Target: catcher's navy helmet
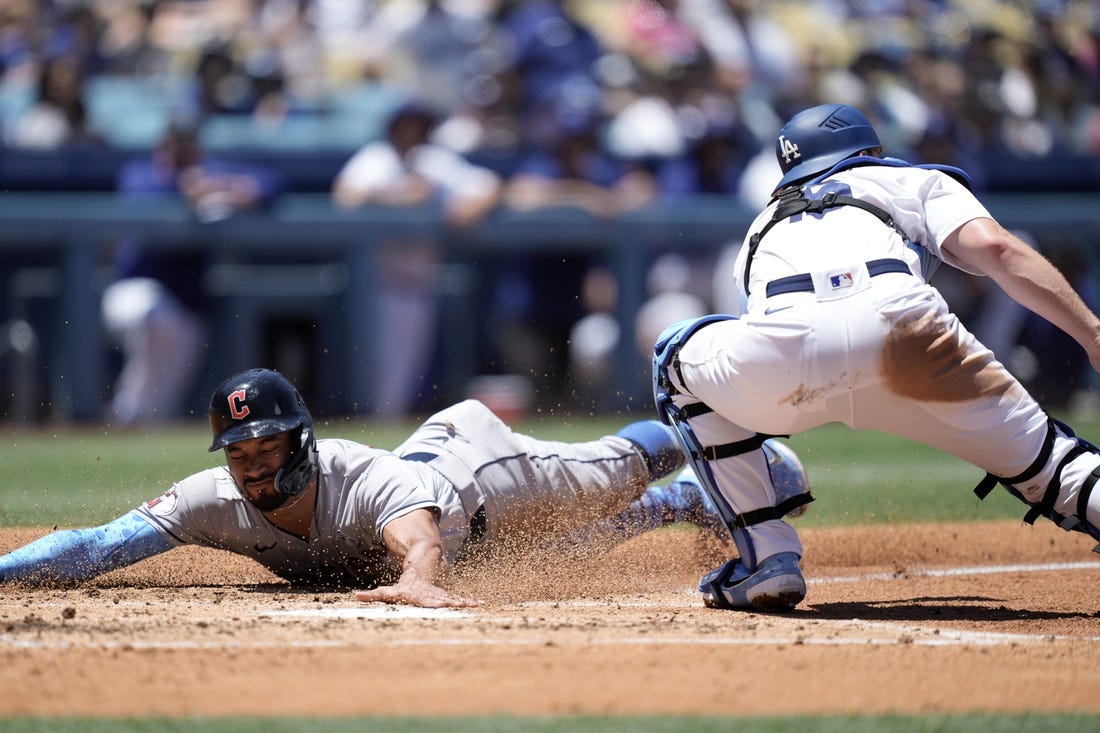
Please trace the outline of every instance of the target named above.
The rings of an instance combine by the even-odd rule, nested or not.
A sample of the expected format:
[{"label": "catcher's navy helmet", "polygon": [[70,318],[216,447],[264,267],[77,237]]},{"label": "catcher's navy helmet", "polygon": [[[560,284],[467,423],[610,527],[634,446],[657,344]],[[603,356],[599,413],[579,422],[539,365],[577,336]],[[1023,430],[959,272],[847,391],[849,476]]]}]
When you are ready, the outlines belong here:
[{"label": "catcher's navy helmet", "polygon": [[784,175],[775,188],[776,191],[829,169],[841,161],[862,151],[883,147],[876,132],[867,117],[854,108],[843,104],[823,104],[801,111],[789,120],[779,131],[775,149],[777,159]]},{"label": "catcher's navy helmet", "polygon": [[291,454],[287,464],[275,478],[276,490],[288,496],[294,496],[304,490],[316,471],[315,444],[312,418],[301,396],[292,384],[281,373],[268,369],[253,369],[231,376],[215,389],[210,401],[209,416],[213,439],[208,451],[214,451],[244,440],[285,432],[295,431],[297,435],[292,437]]}]

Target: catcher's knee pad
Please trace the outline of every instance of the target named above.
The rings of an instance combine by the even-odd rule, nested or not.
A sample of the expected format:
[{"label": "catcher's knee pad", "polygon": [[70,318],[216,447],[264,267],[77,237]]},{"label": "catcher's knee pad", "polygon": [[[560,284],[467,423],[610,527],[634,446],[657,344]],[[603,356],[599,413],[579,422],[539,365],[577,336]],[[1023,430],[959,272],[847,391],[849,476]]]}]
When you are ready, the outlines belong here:
[{"label": "catcher's knee pad", "polygon": [[649,472],[650,480],[654,481],[670,474],[684,466],[685,458],[675,432],[669,427],[656,420],[647,420],[628,424],[618,431],[615,435],[625,438],[638,447],[644,456]]},{"label": "catcher's knee pad", "polygon": [[[989,473],[974,490],[979,498],[985,498],[998,483],[1030,507],[1024,518],[1025,522],[1032,525],[1038,517],[1043,516],[1068,531],[1080,531],[1100,542],[1100,492],[1093,492],[1100,477],[1100,448],[1077,436],[1067,425],[1051,418],[1048,422],[1047,434],[1039,454],[1030,466],[1022,473],[1011,477],[1000,477]],[[1100,544],[1094,550],[1100,552]]]},{"label": "catcher's knee pad", "polygon": [[652,368],[653,393],[659,418],[667,425],[673,425],[674,419],[670,412],[676,409],[671,397],[678,392],[669,374],[678,369],[678,355],[681,348],[694,333],[706,326],[719,321],[734,320],[734,316],[722,314],[715,314],[699,318],[680,321],[669,326],[660,334],[655,344]]},{"label": "catcher's knee pad", "polygon": [[805,513],[808,503],[813,500],[810,490],[807,472],[794,450],[782,442],[772,439],[764,440],[762,447],[767,458],[770,480],[775,492],[778,508],[786,508],[782,513],[792,518],[800,516]]}]

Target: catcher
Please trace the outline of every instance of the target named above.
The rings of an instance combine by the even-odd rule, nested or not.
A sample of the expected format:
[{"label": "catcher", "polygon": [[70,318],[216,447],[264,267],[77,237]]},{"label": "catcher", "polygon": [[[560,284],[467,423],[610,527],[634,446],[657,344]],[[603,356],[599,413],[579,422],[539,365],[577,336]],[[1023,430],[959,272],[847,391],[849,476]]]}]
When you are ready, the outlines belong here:
[{"label": "catcher", "polygon": [[657,340],[654,358],[654,394],[661,419],[676,429],[708,494],[731,529],[740,555],[703,577],[700,586],[706,604],[724,608],[788,611],[804,599],[806,587],[800,568],[802,548],[797,532],[782,517],[804,497],[782,498],[774,489],[760,444],[771,436],[796,434],[830,422],[909,437],[964,459],[988,472],[976,492],[983,497],[999,483],[1029,506],[1026,522],[1044,515],[1064,528],[1100,538],[1100,493],[1093,490],[1100,475],[1100,451],[1049,416],[991,352],[968,332],[928,281],[940,262],[992,278],[1011,298],[1071,335],[1100,370],[1100,322],[1057,270],[1037,252],[999,225],[970,191],[968,175],[956,168],[885,158],[878,135],[864,114],[846,105],[826,104],[797,113],[778,133],[774,150],[783,173],[768,206],[754,221],[742,245],[733,273],[742,296],[741,317],[717,315],[671,325]]},{"label": "catcher", "polygon": [[[478,401],[467,400],[433,415],[392,453],[343,439],[316,440],[311,415],[295,387],[278,372],[257,368],[228,378],[212,393],[209,414],[213,437],[209,451],[224,450],[226,465],[201,471],[175,484],[167,492],[101,527],[54,532],[0,558],[0,582],[73,584],[188,543],[246,555],[293,583],[369,588],[356,593],[357,600],[433,607],[466,606],[478,602],[455,594],[440,585],[448,567],[494,543],[570,537],[577,542],[600,533],[617,541],[672,522],[692,521],[717,532],[726,532],[689,474],[663,487],[646,487],[684,465],[674,433],[655,420],[630,423],[613,436],[582,443],[545,442],[514,432]],[[784,446],[770,446],[777,474],[791,491],[806,491],[805,474],[797,458]]]}]

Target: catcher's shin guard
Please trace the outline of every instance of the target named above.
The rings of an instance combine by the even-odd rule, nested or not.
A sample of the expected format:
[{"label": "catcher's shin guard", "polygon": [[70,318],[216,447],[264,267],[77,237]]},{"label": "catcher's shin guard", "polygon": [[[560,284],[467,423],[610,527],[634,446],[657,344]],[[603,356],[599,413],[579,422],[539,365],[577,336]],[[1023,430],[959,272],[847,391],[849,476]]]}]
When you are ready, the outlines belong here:
[{"label": "catcher's shin guard", "polygon": [[[1007,491],[1030,507],[1023,519],[1032,525],[1039,516],[1045,517],[1065,530],[1082,532],[1100,542],[1100,492],[1093,492],[1100,478],[1100,449],[1091,443],[1075,435],[1070,427],[1052,418],[1048,422],[1048,433],[1039,454],[1030,466],[1018,476],[1001,477],[989,473],[973,491],[983,500],[999,482]],[[1100,552],[1100,543],[1093,550]]]},{"label": "catcher's shin guard", "polygon": [[[770,453],[764,448],[766,441],[773,436],[756,434],[744,439],[718,445],[702,445],[691,422],[713,412],[707,405],[681,392],[672,378],[672,372],[678,371],[678,353],[685,342],[701,328],[716,322],[733,319],[727,315],[713,315],[698,319],[678,322],[667,328],[655,344],[653,364],[653,386],[655,403],[661,420],[675,430],[699,482],[719,513],[738,549],[742,566],[748,571],[754,571],[760,558],[748,527],[771,520],[777,520],[812,500],[805,482],[805,474],[793,453],[780,455],[775,449]],[[741,480],[755,484],[759,482],[771,488],[772,505],[739,512],[731,503],[729,496],[737,497],[743,493],[736,484]],[[776,501],[775,482],[769,465],[773,463],[783,466],[785,477],[801,474],[803,491],[791,491],[792,496],[781,502]],[[721,473],[730,492],[723,492],[714,469],[716,463],[733,459],[740,463],[736,467],[726,464]],[[762,450],[763,460],[753,459],[749,454]]]}]

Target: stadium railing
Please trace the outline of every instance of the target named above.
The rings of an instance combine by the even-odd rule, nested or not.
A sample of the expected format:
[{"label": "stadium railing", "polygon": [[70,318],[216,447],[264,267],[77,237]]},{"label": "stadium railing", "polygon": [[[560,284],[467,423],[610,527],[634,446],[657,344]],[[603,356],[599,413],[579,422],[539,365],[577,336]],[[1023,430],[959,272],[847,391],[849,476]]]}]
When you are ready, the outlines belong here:
[{"label": "stadium railing", "polygon": [[[11,285],[29,273],[54,272],[55,292],[33,292],[35,309],[53,311],[37,346],[46,366],[42,388],[53,419],[90,420],[100,417],[108,373],[108,348],[99,323],[99,301],[112,243],[132,235],[158,247],[207,247],[218,260],[207,279],[220,330],[211,344],[213,373],[250,365],[259,357],[255,329],[262,316],[280,308],[305,308],[325,322],[325,360],[318,368],[329,389],[328,398],[359,412],[371,411],[370,376],[379,362],[370,327],[376,271],[372,256],[380,242],[404,236],[437,237],[446,243],[448,261],[476,274],[480,258],[557,249],[590,253],[610,264],[619,284],[618,317],[623,335],[632,332],[634,317],[644,301],[646,268],[658,253],[677,250],[716,253],[725,244],[743,238],[754,212],[726,198],[705,197],[663,202],[617,219],[601,220],[573,208],[521,213],[501,208],[475,229],[459,234],[446,230],[435,208],[335,210],[326,194],[287,194],[268,212],[243,215],[212,223],[200,223],[177,201],[158,201],[136,206],[104,193],[4,193],[0,198],[0,276],[4,294],[0,324],[28,303],[17,303]],[[984,198],[992,213],[1006,226],[1027,230],[1040,241],[1050,239],[1083,251],[1092,283],[1100,285],[1100,193],[995,194]],[[612,389],[625,406],[645,407],[648,364],[641,363],[632,338],[621,338],[616,355],[618,382]],[[454,391],[469,378],[470,360],[446,360],[443,383]],[[450,316],[461,320],[476,317],[472,309],[462,308],[463,293],[458,292]],[[453,324],[456,333],[472,332],[474,323]]]}]

